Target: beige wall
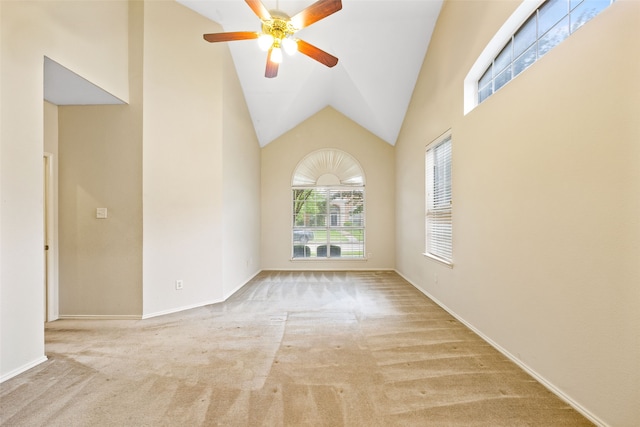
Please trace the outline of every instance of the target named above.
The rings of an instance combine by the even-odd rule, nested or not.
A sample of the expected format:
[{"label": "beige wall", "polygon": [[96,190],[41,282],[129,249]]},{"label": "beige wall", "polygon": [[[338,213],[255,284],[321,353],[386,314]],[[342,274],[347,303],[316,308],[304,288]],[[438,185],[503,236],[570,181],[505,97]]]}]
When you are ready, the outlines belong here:
[{"label": "beige wall", "polygon": [[[223,30],[219,25],[174,2],[149,2],[145,4],[144,89],[144,316],[151,316],[224,300],[260,270],[260,150],[228,48],[225,44],[211,44],[202,40],[202,34]],[[179,279],[184,281],[184,290],[176,291],[174,282]]]},{"label": "beige wall", "polygon": [[226,45],[210,45],[211,48],[221,52],[225,57],[223,64],[223,151],[222,156],[223,202],[223,272],[223,290],[224,298],[228,297],[258,272],[261,264],[260,243],[261,232],[260,223],[260,169],[261,151],[235,69]]},{"label": "beige wall", "polygon": [[[60,190],[59,203],[60,221],[59,226],[60,240],[60,316],[140,316],[142,312],[142,234],[141,123],[140,116],[131,111],[133,107],[117,105],[113,106],[99,106],[59,107]],[[108,219],[96,219],[96,208],[108,208]]]},{"label": "beige wall", "polygon": [[[144,127],[143,134],[144,234],[144,316],[152,316],[223,299],[222,272],[222,187],[222,107],[223,77],[220,62],[226,59],[221,52],[202,40],[202,34],[217,28],[213,23],[175,2],[145,2],[144,19]],[[175,280],[184,280],[183,290],[175,290]]]},{"label": "beige wall", "polygon": [[[396,267],[398,271],[599,423],[619,426],[632,425],[638,418],[640,341],[640,223],[640,147],[640,92],[638,51],[640,2],[620,0],[467,116],[462,116],[462,81],[489,39],[518,5],[517,1],[446,2],[438,23],[396,149],[388,145],[329,107],[259,151],[225,46],[191,43],[203,33],[221,30],[216,25],[173,2],[130,3],[118,1],[68,2],[0,2],[1,71],[0,182],[0,381],[44,360],[42,216],[42,160],[44,135],[53,131],[44,121],[56,109],[42,104],[43,59],[46,55],[122,99],[131,100],[131,106],[59,108],[60,153],[75,167],[65,172],[66,197],[75,194],[80,203],[68,212],[86,216],[65,228],[83,226],[79,242],[97,248],[87,239],[106,226],[116,228],[103,237],[101,252],[66,272],[77,292],[93,289],[88,298],[64,300],[65,307],[102,313],[155,315],[224,299],[258,269],[371,269]],[[342,148],[362,164],[367,178],[367,251],[374,255],[367,262],[290,262],[290,229],[290,187],[292,170],[307,153],[326,147]],[[451,270],[424,258],[424,147],[449,127],[453,133],[454,266]],[[108,207],[113,217],[102,223],[93,218],[96,207]],[[86,282],[91,264],[102,275],[100,287]],[[108,269],[110,260],[125,264],[124,275]],[[108,260],[108,254],[125,251],[128,259]],[[144,234],[140,250],[140,206],[142,202]],[[174,290],[174,279],[184,279],[184,290]],[[142,268],[143,286],[132,284]],[[129,224],[115,224],[123,214]],[[121,247],[123,235],[132,244]]]},{"label": "beige wall", "polygon": [[[2,22],[2,168],[0,178],[2,197],[0,246],[2,287],[0,380],[4,380],[44,360],[43,220],[42,163],[44,133],[49,151],[58,142],[60,181],[60,307],[62,316],[136,317],[156,315],[223,300],[253,276],[260,266],[259,239],[234,239],[238,236],[260,236],[260,152],[226,46],[209,44],[201,40],[202,33],[222,30],[217,25],[172,1],[150,2],[1,2],[0,11]],[[124,106],[56,106],[45,103],[43,115],[43,59],[45,54],[129,103]],[[108,220],[95,219],[95,208],[108,207]],[[174,279],[184,279],[184,289],[176,292]],[[230,266],[221,268],[225,258]],[[223,199],[230,203],[223,209]]]},{"label": "beige wall", "polygon": [[0,3],[1,58],[2,62],[0,85],[1,109],[0,144],[1,174],[0,237],[1,276],[0,291],[0,379],[5,379],[44,359],[43,264],[43,223],[42,219],[43,197],[42,163],[43,149],[43,63],[45,55],[90,80],[121,99],[128,99],[127,48],[127,3],[118,1],[72,2],[33,1],[29,2],[4,2]]},{"label": "beige wall", "polygon": [[[640,2],[619,0],[474,110],[463,117],[463,79],[482,49],[520,2],[514,1],[445,2],[397,146],[397,269],[415,285],[432,296],[599,423],[618,426],[633,426],[640,417],[640,369],[640,286],[640,125],[640,54]],[[450,127],[453,135],[454,266],[451,270],[424,257],[424,146]]]},{"label": "beige wall", "polygon": [[[142,313],[142,84],[141,78],[142,14],[142,2],[134,2],[129,5],[128,18],[128,37],[129,105],[93,106],[58,106],[59,138],[59,184],[60,188],[59,203],[60,263],[59,308],[60,316],[123,317],[139,318]],[[108,219],[96,219],[97,207],[108,208]]]},{"label": "beige wall", "polygon": [[[393,147],[367,131],[332,108],[326,108],[262,149],[262,269],[394,269],[394,165],[395,159]],[[307,154],[322,148],[337,148],[350,154],[358,161],[364,170],[366,181],[365,197],[366,209],[366,252],[372,255],[367,261],[291,261],[291,180],[295,167]]]}]

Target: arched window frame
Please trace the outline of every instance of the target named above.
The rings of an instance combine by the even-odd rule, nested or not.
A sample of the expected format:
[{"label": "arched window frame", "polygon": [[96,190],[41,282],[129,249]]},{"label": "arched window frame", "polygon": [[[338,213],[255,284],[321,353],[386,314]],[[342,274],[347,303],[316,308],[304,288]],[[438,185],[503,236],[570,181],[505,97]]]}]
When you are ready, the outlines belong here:
[{"label": "arched window frame", "polygon": [[[366,260],[365,241],[365,178],[363,169],[355,158],[342,150],[328,148],[315,151],[304,157],[297,165],[292,176],[291,235],[292,260]],[[304,208],[301,204],[308,204],[309,209],[303,216],[301,212]]]}]

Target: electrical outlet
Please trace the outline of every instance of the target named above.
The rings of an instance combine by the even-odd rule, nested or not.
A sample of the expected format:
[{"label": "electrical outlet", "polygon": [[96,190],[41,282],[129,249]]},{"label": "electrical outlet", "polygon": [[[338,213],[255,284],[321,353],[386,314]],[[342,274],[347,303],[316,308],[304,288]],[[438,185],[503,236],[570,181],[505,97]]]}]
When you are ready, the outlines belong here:
[{"label": "electrical outlet", "polygon": [[182,290],[183,288],[184,283],[183,280],[176,280],[175,285],[175,289],[178,290]]}]

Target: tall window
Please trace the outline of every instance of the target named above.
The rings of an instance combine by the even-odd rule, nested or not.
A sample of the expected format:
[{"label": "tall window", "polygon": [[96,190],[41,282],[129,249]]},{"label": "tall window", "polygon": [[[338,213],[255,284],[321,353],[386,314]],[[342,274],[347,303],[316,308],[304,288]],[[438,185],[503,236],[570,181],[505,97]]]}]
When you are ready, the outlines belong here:
[{"label": "tall window", "polygon": [[426,254],[446,263],[452,264],[452,218],[451,155],[451,136],[449,132],[427,147],[426,156],[426,222],[425,226],[426,234]]},{"label": "tall window", "polygon": [[352,259],[365,257],[365,205],[364,176],[358,163],[347,153],[334,149],[324,149],[312,153],[303,159],[297,167],[293,177],[292,186],[292,259]]}]

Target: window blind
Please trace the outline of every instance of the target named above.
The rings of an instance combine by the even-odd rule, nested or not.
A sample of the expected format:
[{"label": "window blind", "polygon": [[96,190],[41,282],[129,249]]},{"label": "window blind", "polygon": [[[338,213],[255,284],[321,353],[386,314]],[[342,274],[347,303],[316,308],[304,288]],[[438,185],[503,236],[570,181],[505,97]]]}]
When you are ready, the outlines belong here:
[{"label": "window blind", "polygon": [[451,181],[451,136],[434,144],[427,149],[426,158],[426,228],[426,252],[447,262],[452,262],[452,204]]}]

